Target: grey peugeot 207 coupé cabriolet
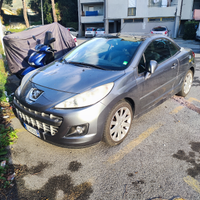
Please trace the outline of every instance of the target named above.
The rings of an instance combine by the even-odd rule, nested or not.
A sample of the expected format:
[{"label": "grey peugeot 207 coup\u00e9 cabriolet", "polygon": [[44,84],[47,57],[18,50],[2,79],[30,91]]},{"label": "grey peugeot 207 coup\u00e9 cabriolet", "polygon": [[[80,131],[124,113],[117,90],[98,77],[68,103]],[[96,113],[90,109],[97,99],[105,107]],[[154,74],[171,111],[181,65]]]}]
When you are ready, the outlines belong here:
[{"label": "grey peugeot 207 coup\u00e9 cabriolet", "polygon": [[161,103],[175,94],[185,96],[189,93],[192,83],[196,65],[194,53],[189,49],[179,47],[174,41],[167,37],[159,35],[153,36],[136,36],[126,35],[116,36],[106,35],[108,36],[94,38],[86,42],[72,50],[60,59],[53,62],[44,67],[35,70],[26,75],[15,93],[14,104],[17,116],[25,128],[31,133],[44,140],[61,145],[79,147],[94,144],[102,140],[112,146],[119,144],[124,140],[131,128],[132,119],[145,113]]}]

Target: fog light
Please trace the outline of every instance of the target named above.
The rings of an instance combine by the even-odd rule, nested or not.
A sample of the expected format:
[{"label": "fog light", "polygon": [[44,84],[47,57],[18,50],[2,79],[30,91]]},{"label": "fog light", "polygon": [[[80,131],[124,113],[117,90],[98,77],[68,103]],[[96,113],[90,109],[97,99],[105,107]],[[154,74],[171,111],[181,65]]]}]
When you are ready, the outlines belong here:
[{"label": "fog light", "polygon": [[85,125],[80,125],[71,127],[67,134],[66,133],[65,137],[72,136],[81,136],[87,134],[89,125],[87,124],[83,124]]},{"label": "fog light", "polygon": [[76,129],[77,133],[82,134],[84,132],[85,128],[85,126],[77,126]]}]

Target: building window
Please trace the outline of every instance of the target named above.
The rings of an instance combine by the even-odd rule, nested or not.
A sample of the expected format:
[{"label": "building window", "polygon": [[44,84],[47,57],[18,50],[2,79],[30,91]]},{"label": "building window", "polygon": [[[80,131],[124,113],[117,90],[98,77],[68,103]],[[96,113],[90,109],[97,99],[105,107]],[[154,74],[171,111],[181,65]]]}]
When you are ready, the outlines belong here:
[{"label": "building window", "polygon": [[136,18],[138,19],[134,19],[134,22],[143,22],[143,18]]},{"label": "building window", "polygon": [[128,16],[136,16],[136,7],[132,8],[128,8]]},{"label": "building window", "polygon": [[174,1],[172,0],[149,0],[149,7],[170,7],[172,2]]},{"label": "building window", "polygon": [[157,22],[162,21],[160,22],[165,21],[173,21],[176,19],[173,17],[164,17],[162,18],[148,18],[148,21],[151,22]]},{"label": "building window", "polygon": [[133,19],[124,19],[124,23],[132,23],[133,21]]},{"label": "building window", "polygon": [[94,11],[94,6],[89,6],[88,9],[88,11]]},{"label": "building window", "polygon": [[129,0],[128,7],[128,16],[136,16],[136,0]]},{"label": "building window", "polygon": [[135,22],[133,23],[143,22],[143,18],[138,18],[134,19],[124,19],[124,23],[132,23]]},{"label": "building window", "polygon": [[150,22],[154,22],[157,21],[155,22],[162,21],[161,18],[149,18],[148,21]]},{"label": "building window", "polygon": [[162,18],[162,21],[174,21],[176,19],[173,17],[169,17],[165,18]]}]

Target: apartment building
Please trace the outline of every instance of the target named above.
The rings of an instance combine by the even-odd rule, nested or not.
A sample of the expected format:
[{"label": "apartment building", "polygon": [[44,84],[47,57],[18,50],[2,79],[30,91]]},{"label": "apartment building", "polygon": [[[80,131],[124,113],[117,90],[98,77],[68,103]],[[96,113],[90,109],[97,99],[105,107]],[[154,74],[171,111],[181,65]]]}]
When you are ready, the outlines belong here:
[{"label": "apartment building", "polygon": [[79,22],[79,35],[84,35],[84,32],[87,27],[105,27],[106,33],[124,32],[143,33],[149,33],[152,28],[156,26],[167,26],[170,31],[170,37],[176,37],[180,33],[182,26],[183,22],[193,19],[193,13],[194,9],[200,9],[200,0],[78,0]]}]

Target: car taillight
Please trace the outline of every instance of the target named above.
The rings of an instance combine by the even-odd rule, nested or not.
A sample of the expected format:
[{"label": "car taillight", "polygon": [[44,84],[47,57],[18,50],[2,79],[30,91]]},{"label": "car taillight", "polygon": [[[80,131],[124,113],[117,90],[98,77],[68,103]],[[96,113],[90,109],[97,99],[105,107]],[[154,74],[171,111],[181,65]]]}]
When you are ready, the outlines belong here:
[{"label": "car taillight", "polygon": [[74,38],[74,41],[77,42],[77,40],[78,39]]},{"label": "car taillight", "polygon": [[153,34],[153,31],[150,32]]},{"label": "car taillight", "polygon": [[165,31],[165,36],[167,33],[167,31]]},{"label": "car taillight", "polygon": [[105,30],[104,33],[105,35]]},{"label": "car taillight", "polygon": [[192,50],[193,57],[195,58],[195,54]]},{"label": "car taillight", "polygon": [[97,35],[97,32],[96,33]]},{"label": "car taillight", "polygon": [[91,30],[94,31],[94,29]]}]

